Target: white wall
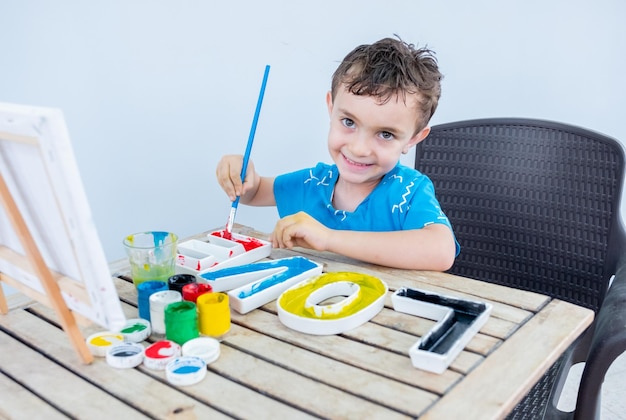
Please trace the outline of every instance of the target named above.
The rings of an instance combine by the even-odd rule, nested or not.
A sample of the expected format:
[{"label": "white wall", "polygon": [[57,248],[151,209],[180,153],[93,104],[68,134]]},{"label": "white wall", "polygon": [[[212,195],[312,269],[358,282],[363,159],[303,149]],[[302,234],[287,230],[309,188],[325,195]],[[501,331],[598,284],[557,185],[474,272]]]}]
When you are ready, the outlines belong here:
[{"label": "white wall", "polygon": [[[432,123],[479,117],[502,116],[535,117],[573,123],[625,140],[624,112],[626,108],[626,3],[621,0],[535,0],[375,1],[367,0],[298,2],[274,0],[261,1],[215,2],[204,0],[110,0],[105,2],[26,0],[18,1],[0,0],[0,101],[61,108],[65,114],[85,186],[108,260],[125,257],[120,240],[130,232],[155,229],[172,231],[183,236],[224,225],[231,205],[215,181],[214,169],[221,154],[244,152],[265,63],[272,66],[252,155],[259,171],[270,176],[328,160],[326,148],[327,120],[324,98],[336,65],[352,47],[395,34],[436,51],[445,76],[441,105]],[[240,207],[237,221],[270,232],[276,219],[276,210]]]}]

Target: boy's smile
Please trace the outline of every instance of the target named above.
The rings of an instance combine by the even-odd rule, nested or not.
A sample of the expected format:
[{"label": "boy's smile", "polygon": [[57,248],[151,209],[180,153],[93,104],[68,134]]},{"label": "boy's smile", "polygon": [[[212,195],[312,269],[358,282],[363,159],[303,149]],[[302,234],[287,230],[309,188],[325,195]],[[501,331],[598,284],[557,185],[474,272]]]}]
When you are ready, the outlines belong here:
[{"label": "boy's smile", "polygon": [[410,148],[425,138],[429,130],[425,128],[415,134],[417,123],[421,116],[417,106],[417,98],[415,94],[406,96],[405,100],[395,94],[384,104],[375,96],[360,96],[352,94],[345,89],[338,90],[333,102],[330,91],[327,95],[327,103],[330,116],[330,127],[328,139],[329,152],[339,171],[340,175],[336,189],[351,191],[363,199],[376,187],[384,175],[395,167],[402,153],[407,153]]}]

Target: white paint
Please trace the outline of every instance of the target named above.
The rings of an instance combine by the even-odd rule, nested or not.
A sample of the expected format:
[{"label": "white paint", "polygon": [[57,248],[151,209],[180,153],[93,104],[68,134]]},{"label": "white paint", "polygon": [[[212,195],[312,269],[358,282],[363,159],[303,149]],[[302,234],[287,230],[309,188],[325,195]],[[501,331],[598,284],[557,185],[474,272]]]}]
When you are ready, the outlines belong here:
[{"label": "white paint", "polygon": [[[265,64],[272,66],[252,152],[252,160],[262,174],[273,175],[329,161],[326,145],[328,120],[324,99],[332,74],[341,59],[355,46],[397,33],[405,40],[435,49],[444,75],[442,99],[433,124],[468,118],[506,116],[543,118],[576,124],[625,140],[626,75],[626,3],[620,0],[497,1],[491,0],[433,2],[390,0],[384,3],[371,0],[291,2],[277,0],[229,2],[146,0],[96,2],[27,0],[1,3],[0,9],[0,37],[3,41],[0,89],[2,101],[61,108],[65,113],[82,177],[108,260],[125,257],[121,240],[129,233],[147,230],[173,231],[182,237],[225,224],[231,205],[215,181],[215,165],[224,153],[244,153]],[[278,215],[274,208],[239,207],[237,221],[271,232]]]}]

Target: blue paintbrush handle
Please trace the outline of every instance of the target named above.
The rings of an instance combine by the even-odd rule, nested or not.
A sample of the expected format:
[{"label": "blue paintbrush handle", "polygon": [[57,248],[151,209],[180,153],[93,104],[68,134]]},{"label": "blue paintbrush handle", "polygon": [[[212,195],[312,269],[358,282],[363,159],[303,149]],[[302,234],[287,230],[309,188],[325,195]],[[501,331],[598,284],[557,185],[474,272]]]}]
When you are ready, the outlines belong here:
[{"label": "blue paintbrush handle", "polygon": [[[241,176],[242,183],[244,182],[248,164],[249,159],[253,143],[257,125],[263,100],[265,90],[268,78],[270,67],[269,65],[266,65],[263,79],[257,103],[251,127],[246,148],[244,155]],[[238,202],[237,198],[234,202]]]},{"label": "blue paintbrush handle", "polygon": [[[269,74],[270,66],[266,64],[262,83],[255,111],[248,139],[246,149],[244,154],[242,168],[240,176],[242,183],[244,182],[255,134],[258,121],[263,100],[265,90]],[[239,203],[240,198],[238,195],[234,201],[233,201],[226,228],[226,232],[230,234],[233,225],[237,207]]]}]

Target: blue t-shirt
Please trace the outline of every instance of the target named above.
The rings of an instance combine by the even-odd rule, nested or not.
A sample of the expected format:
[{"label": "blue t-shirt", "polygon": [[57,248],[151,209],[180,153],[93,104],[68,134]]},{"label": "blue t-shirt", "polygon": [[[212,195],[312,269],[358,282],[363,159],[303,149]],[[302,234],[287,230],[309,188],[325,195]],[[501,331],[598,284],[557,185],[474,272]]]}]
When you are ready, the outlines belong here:
[{"label": "blue t-shirt", "polygon": [[[399,164],[386,174],[378,185],[358,206],[353,213],[335,209],[332,204],[332,196],[339,174],[337,166],[319,163],[313,168],[300,170],[276,177],[274,183],[274,193],[280,218],[302,211],[307,213],[318,221],[331,229],[363,231],[389,231],[419,229],[433,223],[444,224],[452,230],[449,220],[443,212],[435,195],[433,184],[427,176],[412,168]],[[457,242],[457,255],[460,248]]]}]

